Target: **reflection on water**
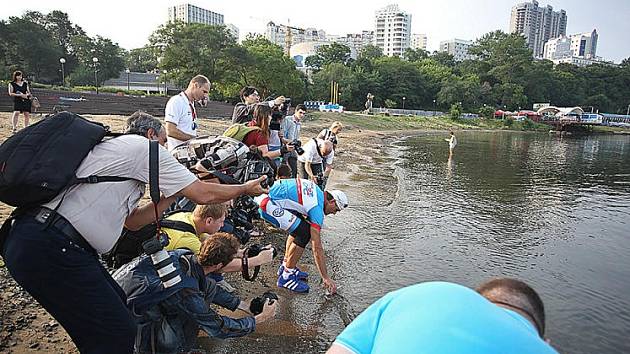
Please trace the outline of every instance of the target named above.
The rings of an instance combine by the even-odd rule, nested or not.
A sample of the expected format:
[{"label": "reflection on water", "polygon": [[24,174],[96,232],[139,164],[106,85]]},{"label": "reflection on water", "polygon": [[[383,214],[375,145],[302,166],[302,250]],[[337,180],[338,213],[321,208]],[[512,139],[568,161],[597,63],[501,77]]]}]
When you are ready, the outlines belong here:
[{"label": "reflection on water", "polygon": [[382,170],[366,169],[364,178],[357,179],[360,191],[355,193],[352,205],[342,218],[327,219],[326,246],[334,256],[333,275],[343,286],[341,290],[358,312],[388,291],[419,282],[438,279],[457,282],[473,287],[492,276],[510,276],[525,280],[541,293],[547,309],[548,335],[559,350],[567,353],[630,352],[630,343],[625,339],[630,330],[630,157],[630,136],[600,136],[568,139],[535,134],[470,132],[458,134],[458,144],[452,157],[448,158],[448,146],[440,135],[424,135],[401,142],[395,152],[400,156],[393,176],[382,176]]}]

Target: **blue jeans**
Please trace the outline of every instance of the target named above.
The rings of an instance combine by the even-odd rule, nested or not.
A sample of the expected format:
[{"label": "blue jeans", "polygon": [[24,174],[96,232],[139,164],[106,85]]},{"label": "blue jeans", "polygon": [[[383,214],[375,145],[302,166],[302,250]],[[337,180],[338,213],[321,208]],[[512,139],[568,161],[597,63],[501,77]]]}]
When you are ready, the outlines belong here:
[{"label": "blue jeans", "polygon": [[136,326],[126,306],[126,298],[122,290],[100,263],[97,257],[73,243],[54,227],[46,227],[31,217],[25,216],[17,218],[5,242],[3,253],[7,268],[14,279],[58,321],[68,333],[81,353],[132,353],[136,331]]}]

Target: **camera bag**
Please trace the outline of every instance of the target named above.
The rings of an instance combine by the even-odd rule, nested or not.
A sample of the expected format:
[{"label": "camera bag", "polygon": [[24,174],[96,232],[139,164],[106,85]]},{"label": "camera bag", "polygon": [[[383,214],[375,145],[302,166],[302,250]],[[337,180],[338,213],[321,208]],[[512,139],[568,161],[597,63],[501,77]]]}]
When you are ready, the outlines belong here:
[{"label": "camera bag", "polygon": [[73,113],[67,112],[60,112],[23,129],[3,142],[0,146],[0,201],[13,206],[26,208],[40,205],[51,200],[67,187],[80,183],[116,182],[130,179],[128,178],[111,176],[89,176],[85,178],[77,178],[75,171],[94,146],[101,142],[106,135],[113,136],[121,135],[109,133],[109,128],[99,123],[93,122]]},{"label": "camera bag", "polygon": [[223,134],[223,136],[232,138],[242,142],[247,134],[255,130],[260,130],[260,127],[254,126],[248,126],[241,124],[232,124]]}]

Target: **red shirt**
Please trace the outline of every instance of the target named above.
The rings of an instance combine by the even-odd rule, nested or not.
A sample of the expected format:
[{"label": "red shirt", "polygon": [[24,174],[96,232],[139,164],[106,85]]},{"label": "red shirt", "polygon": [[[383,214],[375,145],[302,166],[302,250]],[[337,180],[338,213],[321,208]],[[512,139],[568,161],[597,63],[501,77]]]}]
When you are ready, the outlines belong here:
[{"label": "red shirt", "polygon": [[[243,142],[246,146],[250,146],[253,145],[257,146],[266,145],[268,144],[268,137],[261,131],[263,130],[255,130],[250,132],[244,137]],[[255,126],[254,121],[253,121],[248,124],[250,126]]]}]

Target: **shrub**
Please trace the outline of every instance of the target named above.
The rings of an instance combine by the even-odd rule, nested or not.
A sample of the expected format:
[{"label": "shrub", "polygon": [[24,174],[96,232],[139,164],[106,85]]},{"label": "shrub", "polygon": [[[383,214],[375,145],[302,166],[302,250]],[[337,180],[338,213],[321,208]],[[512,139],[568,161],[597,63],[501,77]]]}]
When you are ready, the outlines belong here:
[{"label": "shrub", "polygon": [[462,113],[462,109],[461,104],[457,103],[452,105],[449,111],[449,117],[454,120],[459,120]]},{"label": "shrub", "polygon": [[396,103],[395,101],[390,99],[386,99],[384,102],[385,106],[388,108],[394,108],[396,107]]},{"label": "shrub", "polygon": [[512,116],[508,116],[504,118],[504,123],[503,121],[504,126],[508,127],[509,128],[513,126],[514,124],[514,118],[510,117]]},{"label": "shrub", "polygon": [[535,130],[535,123],[530,119],[526,119],[522,122],[522,126],[523,130]]}]

